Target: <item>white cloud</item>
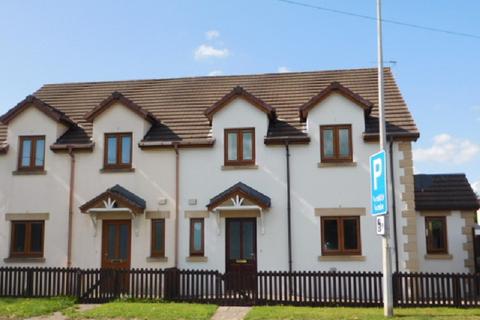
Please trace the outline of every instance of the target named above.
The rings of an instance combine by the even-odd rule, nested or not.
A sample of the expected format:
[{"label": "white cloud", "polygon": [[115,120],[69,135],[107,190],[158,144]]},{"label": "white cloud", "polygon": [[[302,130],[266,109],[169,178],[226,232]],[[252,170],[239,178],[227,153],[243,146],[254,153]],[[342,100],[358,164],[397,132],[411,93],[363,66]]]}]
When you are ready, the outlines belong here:
[{"label": "white cloud", "polygon": [[286,73],[291,71],[286,67],[284,66],[279,66],[281,67],[278,67],[277,72],[280,73]]},{"label": "white cloud", "polygon": [[194,55],[194,56],[196,60],[200,60],[212,57],[217,58],[224,58],[228,56],[229,54],[229,50],[225,48],[226,49],[219,49],[215,48],[212,46],[204,44],[202,44],[195,50]]},{"label": "white cloud", "polygon": [[210,72],[209,71],[208,76],[218,76],[223,75],[223,71],[219,70],[214,70]]},{"label": "white cloud", "polygon": [[205,35],[208,41],[209,40],[210,40],[220,37],[220,32],[217,30],[210,30],[206,32]]},{"label": "white cloud", "polygon": [[429,161],[441,163],[451,163],[458,164],[465,163],[471,160],[480,153],[480,145],[472,142],[470,140],[466,139],[455,138],[448,134],[443,133],[434,137],[432,146],[427,148],[418,148],[413,151],[413,156],[415,161]]},{"label": "white cloud", "polygon": [[476,192],[480,197],[480,180],[478,181],[477,181],[473,183],[472,182],[472,187],[475,193]]}]

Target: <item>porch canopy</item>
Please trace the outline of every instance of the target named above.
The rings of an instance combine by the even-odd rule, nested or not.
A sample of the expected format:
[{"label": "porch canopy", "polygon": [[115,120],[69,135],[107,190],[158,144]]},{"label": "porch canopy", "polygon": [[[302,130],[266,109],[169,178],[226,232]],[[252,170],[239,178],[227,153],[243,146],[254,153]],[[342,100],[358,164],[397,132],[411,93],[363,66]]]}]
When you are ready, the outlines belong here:
[{"label": "porch canopy", "polygon": [[239,182],[209,200],[211,201],[207,205],[207,209],[212,212],[217,213],[217,221],[218,231],[219,233],[220,217],[261,217],[261,232],[264,233],[264,223],[263,214],[265,210],[271,207],[271,200],[268,196],[241,182]]},{"label": "porch canopy", "polygon": [[82,213],[96,214],[99,213],[110,213],[114,212],[121,213],[140,214],[144,212],[146,207],[146,201],[140,197],[121,186],[117,184],[84,204],[80,208]]}]

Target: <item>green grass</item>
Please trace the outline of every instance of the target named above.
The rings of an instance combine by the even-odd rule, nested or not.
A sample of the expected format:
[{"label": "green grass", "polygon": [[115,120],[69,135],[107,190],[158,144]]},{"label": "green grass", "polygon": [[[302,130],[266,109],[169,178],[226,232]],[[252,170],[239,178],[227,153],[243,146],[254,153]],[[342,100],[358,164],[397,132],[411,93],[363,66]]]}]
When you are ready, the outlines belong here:
[{"label": "green grass", "polygon": [[[328,320],[332,319],[359,320],[384,319],[383,314],[383,309],[377,308],[347,308],[299,307],[274,306],[270,307],[254,307],[247,316],[245,320],[300,320],[311,320]],[[480,319],[480,309],[431,308],[407,308],[403,309],[397,308],[395,311],[395,318],[409,320],[428,320],[426,319],[443,320],[465,320]]]},{"label": "green grass", "polygon": [[101,305],[93,309],[81,312],[75,311],[71,309],[64,313],[67,317],[78,319],[101,319],[118,318],[125,319],[166,320],[205,320],[210,319],[218,307],[214,305],[198,304],[176,303],[167,303],[155,301],[151,302],[138,302],[118,301]]},{"label": "green grass", "polygon": [[54,298],[0,298],[0,318],[23,318],[44,315],[50,314],[56,311],[59,311],[74,305],[74,300],[70,298],[60,297]]}]

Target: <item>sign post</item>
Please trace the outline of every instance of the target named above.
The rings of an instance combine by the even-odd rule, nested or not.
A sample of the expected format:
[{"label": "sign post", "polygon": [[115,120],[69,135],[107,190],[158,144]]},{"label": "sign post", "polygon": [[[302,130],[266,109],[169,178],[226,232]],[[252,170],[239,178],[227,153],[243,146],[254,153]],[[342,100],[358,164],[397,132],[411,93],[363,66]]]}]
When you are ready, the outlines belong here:
[{"label": "sign post", "polygon": [[382,226],[383,230],[379,230],[378,225],[379,221],[377,221],[377,232],[382,235],[383,279],[383,289],[384,317],[393,317],[393,295],[390,245],[389,236],[388,196],[387,190],[388,190],[387,158],[385,150],[387,145],[386,138],[386,130],[384,114],[384,88],[383,65],[382,32],[381,0],[376,0],[377,4],[377,44],[378,66],[378,97],[379,119],[379,146],[380,152],[371,157],[370,167],[372,195],[372,215],[377,216],[384,215]]}]

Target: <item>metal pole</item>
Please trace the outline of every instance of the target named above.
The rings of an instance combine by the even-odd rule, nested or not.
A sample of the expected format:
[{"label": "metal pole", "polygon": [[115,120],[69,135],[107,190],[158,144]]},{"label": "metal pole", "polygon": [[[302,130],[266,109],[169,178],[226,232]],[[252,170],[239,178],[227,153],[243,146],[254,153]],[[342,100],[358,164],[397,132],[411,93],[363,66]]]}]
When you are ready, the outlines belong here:
[{"label": "metal pole", "polygon": [[[381,2],[381,0],[377,0],[377,33],[378,39],[377,43],[378,65],[378,86],[379,120],[379,144],[380,150],[386,151],[387,147],[385,122],[384,113],[384,88],[383,65],[382,34]],[[393,317],[393,298],[392,283],[391,260],[391,250],[389,242],[389,216],[387,211],[385,219],[385,233],[382,238],[383,272],[383,290],[384,312],[384,317]]]}]

